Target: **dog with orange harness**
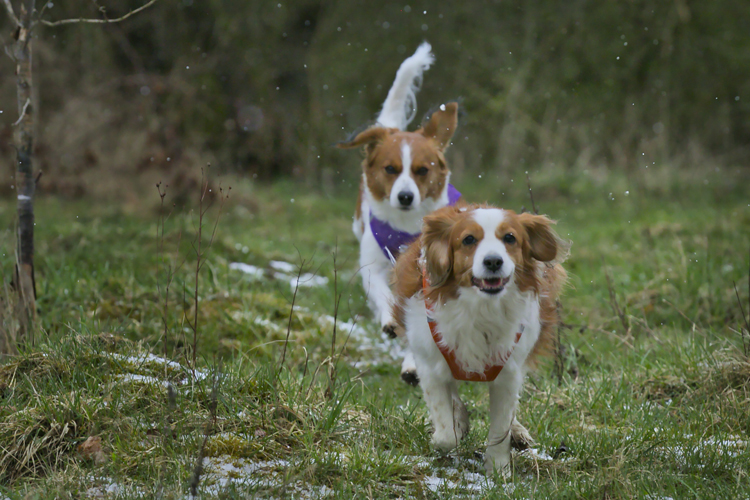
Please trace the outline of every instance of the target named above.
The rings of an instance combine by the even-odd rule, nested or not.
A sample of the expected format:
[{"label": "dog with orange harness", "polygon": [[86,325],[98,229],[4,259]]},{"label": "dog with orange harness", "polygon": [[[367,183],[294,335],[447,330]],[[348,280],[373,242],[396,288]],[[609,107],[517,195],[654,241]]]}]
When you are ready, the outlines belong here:
[{"label": "dog with orange harness", "polygon": [[394,273],[396,302],[393,313],[399,327],[405,331],[415,360],[417,373],[434,428],[432,442],[437,449],[446,452],[454,448],[469,429],[468,413],[458,394],[457,381],[486,382],[490,393],[490,426],[485,461],[486,470],[505,472],[510,462],[511,436],[530,438],[527,431],[515,418],[515,411],[525,375],[538,356],[552,343],[554,328],[557,323],[556,300],[567,276],[561,264],[567,254],[568,245],[555,234],[547,217],[486,206],[447,206],[424,218],[422,235],[398,259]]}]

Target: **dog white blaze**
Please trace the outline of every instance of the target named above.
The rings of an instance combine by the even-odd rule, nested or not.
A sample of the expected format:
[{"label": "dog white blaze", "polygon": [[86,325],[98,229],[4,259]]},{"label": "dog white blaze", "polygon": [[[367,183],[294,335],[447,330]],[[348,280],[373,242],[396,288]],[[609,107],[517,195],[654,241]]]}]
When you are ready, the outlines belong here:
[{"label": "dog white blaze", "polygon": [[412,193],[413,199],[408,208],[413,209],[418,207],[421,201],[419,188],[411,175],[412,155],[412,150],[409,142],[403,141],[401,145],[401,157],[403,170],[393,185],[390,196],[390,202],[391,206],[400,208],[402,206],[399,201],[398,195],[403,192]]},{"label": "dog white blaze", "polygon": [[499,256],[504,260],[499,273],[502,278],[506,278],[512,275],[515,269],[515,264],[508,253],[504,243],[495,235],[497,227],[505,220],[505,211],[500,209],[476,209],[473,214],[474,219],[482,228],[484,232],[484,237],[477,247],[474,256],[472,271],[473,275],[478,278],[484,278],[497,277],[497,275],[492,273],[484,266],[483,262],[486,256],[494,254]]}]

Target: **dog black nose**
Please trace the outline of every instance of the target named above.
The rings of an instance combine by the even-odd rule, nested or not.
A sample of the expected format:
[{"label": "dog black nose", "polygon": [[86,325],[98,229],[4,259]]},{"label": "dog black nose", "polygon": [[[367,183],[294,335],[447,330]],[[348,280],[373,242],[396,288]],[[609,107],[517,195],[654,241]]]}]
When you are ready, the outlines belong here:
[{"label": "dog black nose", "polygon": [[484,258],[483,263],[484,265],[489,271],[494,272],[499,271],[503,264],[503,260],[500,256],[496,255],[489,255]]},{"label": "dog black nose", "polygon": [[409,206],[412,204],[414,197],[413,193],[412,193],[408,191],[401,191],[398,195],[398,199],[400,204],[403,206]]}]

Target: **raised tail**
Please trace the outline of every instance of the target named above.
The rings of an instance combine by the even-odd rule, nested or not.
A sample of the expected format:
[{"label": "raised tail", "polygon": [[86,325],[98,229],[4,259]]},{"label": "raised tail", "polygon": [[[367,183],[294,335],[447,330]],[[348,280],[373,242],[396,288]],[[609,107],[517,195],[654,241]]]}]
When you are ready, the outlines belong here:
[{"label": "raised tail", "polygon": [[384,103],[381,111],[377,119],[378,124],[385,127],[394,127],[403,131],[416,115],[416,94],[421,87],[423,72],[427,70],[434,61],[434,56],[431,51],[431,45],[424,41],[412,56],[403,61],[397,72],[396,77]]}]

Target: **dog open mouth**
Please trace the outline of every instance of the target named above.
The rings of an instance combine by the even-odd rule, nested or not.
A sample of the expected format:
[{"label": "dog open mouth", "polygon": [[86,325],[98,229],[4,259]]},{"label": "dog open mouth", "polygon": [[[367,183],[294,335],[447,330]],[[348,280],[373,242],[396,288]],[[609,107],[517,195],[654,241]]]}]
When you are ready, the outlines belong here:
[{"label": "dog open mouth", "polygon": [[510,280],[510,276],[506,278],[488,278],[484,279],[473,277],[472,280],[472,285],[477,287],[483,292],[490,294],[496,294],[501,292]]}]

